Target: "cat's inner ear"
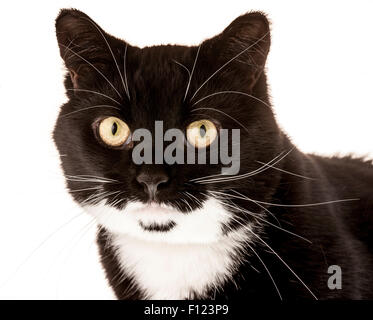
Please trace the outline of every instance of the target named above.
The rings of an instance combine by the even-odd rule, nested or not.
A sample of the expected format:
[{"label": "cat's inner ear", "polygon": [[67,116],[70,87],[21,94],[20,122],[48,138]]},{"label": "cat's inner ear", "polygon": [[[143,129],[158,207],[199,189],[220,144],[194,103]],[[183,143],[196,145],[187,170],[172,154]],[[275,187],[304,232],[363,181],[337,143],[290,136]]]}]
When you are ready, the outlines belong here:
[{"label": "cat's inner ear", "polygon": [[71,69],[70,71],[69,69],[69,72],[70,78],[74,88],[75,89],[79,88],[78,81],[78,75],[75,71]]},{"label": "cat's inner ear", "polygon": [[219,63],[233,59],[230,64],[234,69],[250,75],[249,79],[250,85],[254,85],[257,79],[263,70],[265,65],[270,46],[270,30],[269,23],[265,15],[259,12],[252,12],[243,15],[234,20],[221,34],[212,39],[215,55],[218,54],[220,60]]},{"label": "cat's inner ear", "polygon": [[123,46],[123,42],[119,43],[121,41],[114,38],[101,29],[93,20],[81,11],[73,9],[62,9],[56,20],[56,34],[61,56],[64,61],[66,66],[69,71],[71,82],[75,88],[92,84],[97,78],[97,70],[105,74],[109,72],[110,65],[114,62],[109,49],[109,45],[112,50],[114,55],[119,55],[120,48]]}]

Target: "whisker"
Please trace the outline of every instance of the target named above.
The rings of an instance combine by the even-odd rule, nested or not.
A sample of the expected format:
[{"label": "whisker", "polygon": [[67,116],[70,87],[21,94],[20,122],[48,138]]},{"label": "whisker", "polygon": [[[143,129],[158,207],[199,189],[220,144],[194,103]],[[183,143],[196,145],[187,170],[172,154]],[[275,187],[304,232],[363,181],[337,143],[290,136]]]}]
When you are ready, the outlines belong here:
[{"label": "whisker", "polygon": [[[61,267],[65,265],[69,257],[72,253],[74,249],[77,245],[82,239],[84,235],[88,232],[92,225],[93,224],[94,226],[95,221],[94,217],[90,218],[89,222],[83,225],[83,227],[78,230],[79,231],[73,234],[73,235],[66,243],[62,248],[62,249],[58,251],[56,255],[54,255],[52,263],[49,265],[49,269],[52,269],[57,262],[60,257],[65,250],[69,249],[69,246],[72,242],[73,244],[70,248],[70,252],[66,258],[63,262],[59,263],[59,270],[60,268],[59,276],[61,273]],[[74,241],[80,234],[80,236],[78,239],[75,243],[73,243]],[[60,282],[58,278],[57,283]]]},{"label": "whisker", "polygon": [[91,90],[76,88],[70,88],[65,90],[72,91],[78,91],[92,93],[102,96],[103,96],[118,104],[119,105],[121,105],[118,101],[109,96],[99,92]]},{"label": "whisker", "polygon": [[130,96],[128,84],[127,73],[126,66],[126,62],[127,52],[128,44],[126,43],[125,51],[124,56],[124,69],[123,71],[125,79],[126,89],[127,91],[126,92],[129,99],[130,101]]},{"label": "whisker", "polygon": [[295,272],[269,245],[258,235],[254,232],[247,226],[246,226],[237,220],[235,220],[237,223],[243,227],[259,240],[275,255],[300,282],[311,294],[314,298],[315,300],[319,300],[311,290]]},{"label": "whisker", "polygon": [[68,177],[72,178],[89,179],[91,178],[98,179],[101,181],[120,182],[119,181],[114,179],[103,177],[91,175],[65,175]]},{"label": "whisker", "polygon": [[[190,180],[190,182],[201,182],[202,180],[211,181],[206,179],[207,178],[218,177],[225,176],[224,174],[220,173],[221,174],[216,174],[208,176],[201,177]],[[284,154],[284,151],[283,151],[275,157],[266,164],[271,163],[277,159]],[[264,166],[261,167],[256,169],[248,173],[249,174],[251,174],[256,172],[264,168]]]},{"label": "whisker", "polygon": [[116,201],[115,199],[122,194],[126,192],[127,191],[122,191],[118,193],[117,193],[115,197],[111,200],[115,200],[114,202],[110,203],[110,205],[114,207],[125,200],[126,199],[117,199]]},{"label": "whisker", "polygon": [[[67,244],[59,253],[57,257],[58,259],[64,250],[68,249],[70,249],[65,258],[59,265],[60,268],[59,277],[57,281],[57,291],[59,288],[61,276],[61,271],[64,269],[60,267],[62,266],[63,267],[67,262],[70,258],[72,254],[77,246],[88,233],[90,231],[95,227],[99,230],[103,227],[98,224],[97,217],[92,217],[92,219],[79,230],[79,232],[74,235],[69,241],[70,245],[72,242],[72,245],[68,248]],[[87,248],[88,251],[92,249],[92,247],[95,243],[95,241],[92,241],[88,249]],[[98,216],[102,216],[104,212],[100,212],[99,211]],[[105,222],[108,220],[106,217]],[[75,242],[73,241],[77,239]],[[56,262],[56,257],[55,260]]]},{"label": "whisker", "polygon": [[111,192],[107,191],[97,195],[95,198],[90,200],[93,204],[96,204],[100,202],[106,198],[113,195],[121,192],[120,190],[118,191]]},{"label": "whisker", "polygon": [[106,193],[103,188],[101,189],[100,189],[87,197],[84,201],[82,201],[81,205],[83,206],[88,203],[94,202],[95,200],[101,196]]},{"label": "whisker", "polygon": [[239,196],[235,196],[230,194],[225,194],[234,198],[245,200],[252,202],[268,213],[276,220],[280,227],[281,225],[279,221],[273,213],[269,210],[260,204],[246,196],[235,190],[230,189],[232,190],[231,191],[236,193]]},{"label": "whisker", "polygon": [[269,165],[265,163],[260,161],[256,161],[256,162],[266,166],[272,167],[271,168],[279,171],[282,172],[298,177],[310,180],[315,180],[317,179],[313,178],[305,176],[288,171],[286,171],[286,170],[275,167],[273,165]]},{"label": "whisker", "polygon": [[249,232],[251,233],[264,244],[264,245],[268,247],[271,252],[273,252],[276,256],[288,269],[301,283],[310,293],[314,298],[315,300],[319,300],[318,299],[314,293],[311,290],[303,281],[283,259],[265,242],[262,238],[252,231],[253,230],[248,229]]},{"label": "whisker", "polygon": [[193,211],[192,207],[190,205],[186,200],[182,198],[181,201],[183,201],[189,208],[191,212]]},{"label": "whisker", "polygon": [[0,287],[2,287],[6,285],[11,279],[15,277],[18,273],[27,263],[33,256],[39,250],[52,238],[59,232],[84,213],[83,212],[83,211],[75,215],[66,222],[61,225],[56,229],[52,232],[34,248],[14,271],[9,277],[9,278],[4,281],[4,283],[2,283]]},{"label": "whisker", "polygon": [[97,106],[92,106],[84,108],[70,112],[66,114],[61,115],[61,118],[63,118],[72,114],[76,114],[75,113],[91,109],[100,108],[112,108],[120,111],[121,110],[120,108],[108,105],[95,105]]},{"label": "whisker", "polygon": [[188,192],[185,192],[185,194],[191,198],[193,198],[202,208],[203,204],[198,198],[197,198],[192,194]]},{"label": "whisker", "polygon": [[65,180],[75,182],[93,183],[98,183],[102,184],[105,183],[114,184],[118,182],[105,181],[96,179],[85,179],[69,178],[65,178]]},{"label": "whisker", "polygon": [[208,110],[215,111],[224,115],[231,119],[239,125],[249,134],[250,134],[247,128],[239,121],[233,117],[226,113],[220,110],[213,108],[208,108],[200,107],[202,108],[197,108],[192,110],[191,112],[193,112],[201,110]]},{"label": "whisker", "polygon": [[60,45],[65,48],[65,49],[70,51],[70,52],[78,57],[84,61],[88,64],[100,74],[109,84],[115,91],[122,100],[122,97],[118,91],[115,87],[109,80],[100,70],[87,60],[77,53],[75,52],[71,49],[61,43],[58,44]]},{"label": "whisker", "polygon": [[[282,297],[277,285],[271,273],[264,262],[260,257],[259,255],[250,244],[248,239],[246,239],[242,241],[255,255],[263,266],[270,278],[272,282],[281,301],[282,301]],[[260,271],[253,266],[247,259],[241,256],[239,259],[240,263],[244,261],[249,264],[249,265],[255,272],[260,273]],[[225,225],[226,229],[227,227],[229,231],[234,232],[235,232],[235,230],[227,225]],[[236,287],[237,289],[238,287],[236,283],[234,283]]]},{"label": "whisker", "polygon": [[265,38],[269,33],[269,31],[262,36],[262,37],[257,40],[252,44],[243,50],[225,63],[210,76],[205,80],[202,84],[195,92],[191,98],[190,101],[194,100],[193,99],[202,87],[204,87],[209,80],[210,80],[219,72],[226,66],[229,64],[241,55],[253,47]]},{"label": "whisker", "polygon": [[[258,259],[265,269],[271,280],[281,301],[283,300],[279,289],[271,273],[264,262],[259,255],[251,245],[249,239],[244,239],[243,242],[254,254]],[[255,272],[260,273],[260,271],[255,268],[248,260],[243,257],[242,256],[239,260],[244,261],[250,265],[250,266]],[[228,230],[229,230],[233,232],[235,231],[233,228],[226,225],[224,226],[228,228]],[[235,283],[236,287],[238,286]],[[245,227],[244,230],[246,230]]]},{"label": "whisker", "polygon": [[204,97],[200,99],[192,105],[195,105],[211,97],[222,94],[237,94],[246,96],[258,101],[264,104],[266,107],[271,108],[271,107],[269,104],[262,100],[254,96],[247,93],[242,92],[238,91],[222,91],[214,93],[213,93]]},{"label": "whisker", "polygon": [[274,279],[266,265],[259,255],[254,249],[248,242],[244,243],[248,246],[258,259],[261,263],[265,269],[271,280],[278,294],[281,301],[283,300],[282,296],[278,287]]},{"label": "whisker", "polygon": [[80,192],[92,190],[96,190],[102,188],[102,186],[98,186],[96,187],[86,188],[80,189],[76,189],[70,190],[68,191],[73,193],[76,192]]},{"label": "whisker", "polygon": [[[220,177],[222,178],[216,178],[204,180],[197,180],[196,182],[200,184],[218,183],[219,182],[234,181],[250,177],[256,175],[265,171],[269,169],[269,167],[262,166],[262,167],[248,173],[243,174],[239,175]],[[266,164],[272,164],[274,165],[281,161],[293,151],[295,147],[292,147],[287,153],[283,155],[284,151],[282,152]]]},{"label": "whisker", "polygon": [[[237,205],[232,205],[222,201],[221,204],[244,213],[246,213],[258,220],[259,220],[275,228],[292,235],[305,241],[311,244],[313,243],[308,239],[304,237],[290,231],[274,224],[264,219],[250,211],[242,208]],[[216,199],[216,194],[215,197]]]},{"label": "whisker", "polygon": [[[68,49],[72,43],[73,45],[73,41],[76,39],[72,39],[67,46]],[[67,52],[66,50],[63,56],[63,60],[65,60]]]},{"label": "whisker", "polygon": [[[129,98],[128,88],[126,86],[122,75],[119,68],[118,64],[111,47],[106,38],[100,29],[100,27],[92,20],[88,18],[82,17],[82,19],[84,19],[88,21],[98,30],[105,42],[111,54],[117,69],[123,85],[124,90],[125,90],[128,97]],[[126,52],[127,50],[127,45],[126,47]]]},{"label": "whisker", "polygon": [[194,71],[198,58],[201,46],[202,45],[199,45],[196,55],[192,69],[191,73],[190,74],[188,83],[184,97],[184,101],[183,99],[184,102],[188,93],[191,81]]},{"label": "whisker", "polygon": [[259,203],[271,206],[284,207],[308,207],[315,206],[326,205],[336,203],[346,202],[353,201],[358,201],[361,199],[356,198],[352,198],[350,199],[346,199],[334,200],[322,202],[313,203],[301,204],[279,204],[266,202],[255,200],[253,200]]},{"label": "whisker", "polygon": [[189,70],[186,66],[174,59],[172,59],[173,62],[180,66],[187,71],[189,77],[190,79],[191,74]]}]

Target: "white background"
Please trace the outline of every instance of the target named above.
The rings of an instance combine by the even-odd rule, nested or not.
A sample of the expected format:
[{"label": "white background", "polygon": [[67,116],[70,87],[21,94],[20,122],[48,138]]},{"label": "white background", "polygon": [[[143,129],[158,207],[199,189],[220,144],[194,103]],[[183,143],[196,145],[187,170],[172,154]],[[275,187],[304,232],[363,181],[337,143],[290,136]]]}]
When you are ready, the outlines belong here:
[{"label": "white background", "polygon": [[66,99],[62,82],[64,71],[54,34],[54,20],[60,8],[75,7],[87,13],[108,32],[139,46],[170,43],[195,44],[222,31],[234,18],[252,9],[258,9],[267,13],[272,21],[272,47],[267,65],[273,104],[280,124],[302,151],[323,154],[350,153],[373,158],[373,128],[372,124],[373,110],[372,87],[373,63],[373,6],[371,1],[217,1],[102,1],[2,1],[0,5],[0,135],[1,142],[0,175],[1,198],[0,212],[0,298],[95,299],[112,299],[113,295],[106,283],[99,263],[94,241],[95,227],[91,221],[67,195],[59,167],[59,158],[50,137],[59,107]]}]

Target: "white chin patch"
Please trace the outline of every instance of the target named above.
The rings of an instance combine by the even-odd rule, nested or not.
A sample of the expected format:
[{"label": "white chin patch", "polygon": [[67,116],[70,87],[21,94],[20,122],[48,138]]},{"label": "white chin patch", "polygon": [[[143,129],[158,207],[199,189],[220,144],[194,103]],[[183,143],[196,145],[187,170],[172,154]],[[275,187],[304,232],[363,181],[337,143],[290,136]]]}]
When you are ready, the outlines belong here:
[{"label": "white chin patch", "polygon": [[84,208],[90,215],[94,216],[99,224],[103,226],[112,233],[119,235],[127,235],[144,240],[174,243],[209,243],[218,241],[223,238],[222,227],[229,219],[230,214],[218,201],[213,198],[208,198],[204,203],[202,208],[187,213],[183,213],[170,206],[164,205],[157,206],[144,204],[140,202],[129,202],[123,210],[119,210],[106,204],[106,200],[96,205],[85,205]]}]

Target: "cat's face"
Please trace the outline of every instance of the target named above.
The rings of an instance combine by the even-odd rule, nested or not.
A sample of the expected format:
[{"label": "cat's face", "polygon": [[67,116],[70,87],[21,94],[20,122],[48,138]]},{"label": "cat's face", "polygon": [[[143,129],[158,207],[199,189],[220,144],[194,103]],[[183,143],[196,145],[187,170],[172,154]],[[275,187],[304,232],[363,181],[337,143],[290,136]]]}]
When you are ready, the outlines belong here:
[{"label": "cat's face", "polygon": [[[183,243],[203,243],[215,241],[231,230],[252,220],[252,216],[238,209],[251,210],[256,213],[262,210],[244,197],[263,200],[272,193],[276,183],[276,177],[269,177],[258,172],[249,176],[241,176],[263,167],[260,162],[266,163],[280,154],[280,135],[268,101],[266,81],[263,70],[269,47],[269,29],[267,19],[261,13],[252,13],[239,17],[219,35],[195,47],[173,46],[157,46],[140,49],[107,34],[83,13],[75,10],[63,10],[55,22],[61,55],[69,72],[65,81],[69,101],[63,105],[54,132],[54,139],[59,150],[68,188],[74,199],[96,218],[100,224],[113,233],[127,234],[144,239]],[[181,148],[187,149],[191,123],[198,123],[202,137],[210,127],[219,137],[219,129],[240,129],[239,172],[233,176],[221,175],[222,169],[227,166],[220,161],[211,165],[207,151],[207,163],[155,163],[155,152],[166,149],[170,142],[164,142],[162,148],[154,148],[156,121],[161,121],[164,130],[177,129],[184,134],[185,142]],[[152,163],[139,164],[134,161],[133,152],[139,141],[134,141],[133,134],[139,129],[145,129],[152,134]],[[208,150],[212,146],[201,145],[195,148]],[[228,149],[232,150],[232,140],[228,139]]]}]

